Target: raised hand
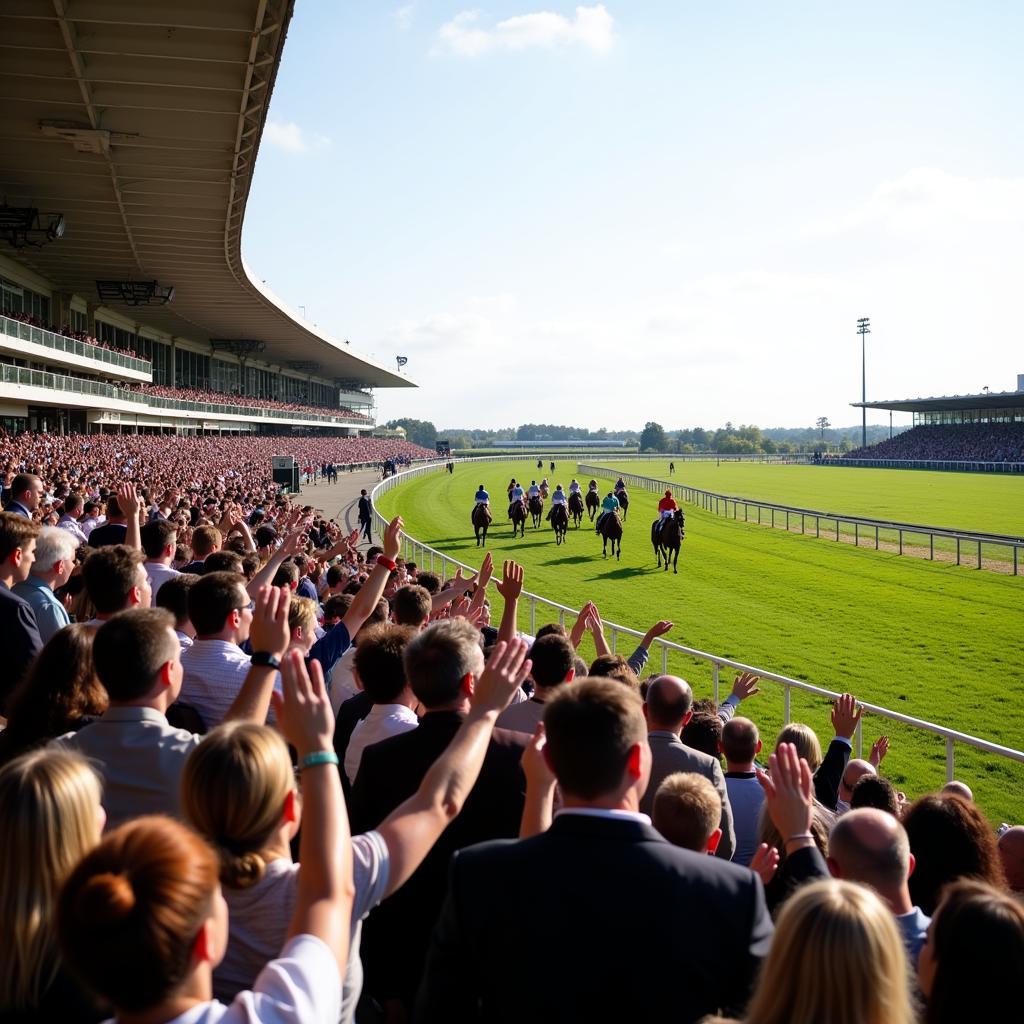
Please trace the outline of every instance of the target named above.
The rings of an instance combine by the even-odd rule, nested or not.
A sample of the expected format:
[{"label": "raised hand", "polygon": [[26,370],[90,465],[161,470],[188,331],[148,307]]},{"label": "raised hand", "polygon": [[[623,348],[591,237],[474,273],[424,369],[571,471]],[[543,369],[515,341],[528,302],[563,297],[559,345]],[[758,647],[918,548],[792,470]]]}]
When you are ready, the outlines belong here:
[{"label": "raised hand", "polygon": [[395,516],[388,524],[384,532],[383,541],[383,553],[385,558],[394,561],[400,552],[401,534],[402,528],[404,524],[400,516]]},{"label": "raised hand", "polygon": [[784,840],[809,833],[813,817],[813,785],[811,772],[806,760],[799,757],[794,744],[782,743],[769,758],[770,774],[758,770],[757,778],[765,792],[765,803],[772,821]]},{"label": "raised hand", "polygon": [[136,485],[131,482],[125,482],[118,485],[117,492],[118,506],[126,519],[138,518],[141,502],[136,490]]},{"label": "raised hand", "polygon": [[888,735],[881,735],[873,744],[871,750],[869,759],[871,764],[877,769],[881,762],[885,757],[888,751],[890,741]]},{"label": "raised hand", "polygon": [[496,584],[497,591],[506,602],[517,600],[523,591],[524,572],[523,567],[518,563],[512,560],[506,560],[503,565],[503,572],[502,581]]},{"label": "raised hand", "polygon": [[282,660],[282,694],[274,693],[272,699],[279,728],[285,739],[295,747],[300,759],[312,752],[333,751],[334,716],[324,683],[322,670],[319,661],[310,662],[311,670],[307,671],[301,651],[293,650]]},{"label": "raised hand", "polygon": [[485,593],[493,574],[493,557],[491,553],[487,551],[477,576],[477,587],[482,589]]},{"label": "raised hand", "polygon": [[656,639],[668,633],[673,627],[673,622],[666,620],[660,620],[651,626],[645,635],[642,641],[642,646],[649,648],[651,643]]},{"label": "raised hand", "polygon": [[758,685],[759,677],[752,673],[741,673],[735,680],[732,688],[731,695],[741,701],[760,692]]},{"label": "raised hand", "polygon": [[854,734],[863,714],[863,708],[858,708],[856,700],[852,694],[844,693],[835,702],[831,715],[831,719],[836,736],[850,740]]},{"label": "raised hand", "polygon": [[774,847],[770,847],[766,844],[760,844],[749,864],[749,868],[760,877],[764,885],[768,885],[774,876],[779,866],[780,858],[778,850]]},{"label": "raised hand", "polygon": [[539,722],[529,744],[525,747],[521,760],[521,764],[527,783],[528,789],[534,788],[541,789],[553,788],[556,783],[556,779],[548,764],[543,752],[546,745],[546,736],[543,722]]},{"label": "raised hand", "polygon": [[471,703],[472,710],[487,713],[499,713],[508,706],[517,688],[521,686],[532,668],[532,662],[526,656],[529,647],[526,642],[517,638],[508,643],[499,642],[491,653],[483,672],[475,682]]},{"label": "raised hand", "polygon": [[262,586],[256,596],[249,636],[253,651],[267,651],[280,659],[288,648],[291,638],[288,616],[291,599],[291,590],[287,587]]}]

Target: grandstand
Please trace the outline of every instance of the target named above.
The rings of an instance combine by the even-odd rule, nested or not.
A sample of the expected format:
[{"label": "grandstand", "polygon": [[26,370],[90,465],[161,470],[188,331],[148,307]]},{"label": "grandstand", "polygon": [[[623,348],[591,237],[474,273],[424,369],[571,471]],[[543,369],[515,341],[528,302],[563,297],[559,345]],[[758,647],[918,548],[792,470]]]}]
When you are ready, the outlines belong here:
[{"label": "grandstand", "polygon": [[983,463],[1024,463],[1024,373],[1017,378],[1017,390],[974,394],[853,403],[858,408],[911,412],[913,419],[913,428],[880,443],[852,451],[844,457],[851,460],[940,461]]},{"label": "grandstand", "polygon": [[0,12],[5,74],[0,79],[0,423],[7,432],[290,433],[361,436],[374,428],[374,387],[414,387],[409,379],[364,357],[291,312],[254,278],[241,257],[241,233],[256,157],[292,11],[290,0],[225,0],[214,5],[191,0],[156,6],[83,0],[70,8],[37,0],[21,0]]}]

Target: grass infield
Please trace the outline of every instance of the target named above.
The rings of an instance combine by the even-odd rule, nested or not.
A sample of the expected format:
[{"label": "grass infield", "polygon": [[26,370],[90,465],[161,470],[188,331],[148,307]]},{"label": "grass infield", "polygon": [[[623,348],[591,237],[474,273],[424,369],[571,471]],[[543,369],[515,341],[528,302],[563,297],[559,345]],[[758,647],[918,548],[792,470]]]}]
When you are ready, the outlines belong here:
[{"label": "grass infield", "polygon": [[[1024,579],[864,549],[723,519],[686,505],[687,532],[676,576],[658,571],[648,536],[657,496],[633,492],[619,562],[602,559],[600,540],[585,523],[558,548],[548,524],[513,541],[504,493],[511,477],[533,472],[520,461],[456,466],[454,476],[440,471],[412,480],[380,498],[379,509],[384,515],[402,514],[409,535],[459,561],[478,566],[484,550],[475,546],[470,517],[475,487],[482,481],[490,493],[495,517],[487,543],[497,562],[513,557],[526,567],[525,589],[575,608],[594,599],[606,620],[643,631],[659,617],[676,624],[668,639],[838,691],[847,690],[869,702],[1024,750]],[[1024,493],[1024,480],[986,476],[803,467],[701,463],[677,468],[677,479],[750,498],[1004,532],[1022,519],[1010,496]],[[881,731],[893,738],[883,772],[911,798],[944,782],[944,740],[896,724],[865,718],[865,750]],[[1024,821],[1024,766],[957,745],[955,774],[973,788],[978,802],[994,823]],[[744,706],[770,745],[783,720],[782,688],[769,683]],[[830,734],[827,702],[793,691],[792,716],[813,726],[826,743]],[[689,679],[699,697],[711,694],[711,666],[672,654],[668,669]],[[556,479],[567,486],[577,463],[557,462]],[[958,506],[967,498],[989,516],[983,523]],[[645,465],[648,476],[667,475],[667,461]],[[527,602],[521,602],[521,629],[529,627]],[[501,612],[500,597],[492,593],[495,623]],[[848,508],[842,501],[855,493],[860,505]],[[622,637],[620,652],[629,654],[631,640]],[[723,674],[721,697],[732,681]]]}]

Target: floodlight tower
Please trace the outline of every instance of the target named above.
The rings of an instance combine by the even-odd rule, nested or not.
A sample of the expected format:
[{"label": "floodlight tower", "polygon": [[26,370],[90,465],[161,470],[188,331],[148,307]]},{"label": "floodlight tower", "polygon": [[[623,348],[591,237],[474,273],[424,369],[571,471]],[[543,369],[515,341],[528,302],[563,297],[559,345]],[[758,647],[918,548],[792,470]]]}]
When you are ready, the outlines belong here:
[{"label": "floodlight tower", "polygon": [[866,437],[866,367],[865,334],[870,333],[869,318],[865,317],[857,320],[857,333],[860,334],[862,341],[862,448],[867,448]]}]

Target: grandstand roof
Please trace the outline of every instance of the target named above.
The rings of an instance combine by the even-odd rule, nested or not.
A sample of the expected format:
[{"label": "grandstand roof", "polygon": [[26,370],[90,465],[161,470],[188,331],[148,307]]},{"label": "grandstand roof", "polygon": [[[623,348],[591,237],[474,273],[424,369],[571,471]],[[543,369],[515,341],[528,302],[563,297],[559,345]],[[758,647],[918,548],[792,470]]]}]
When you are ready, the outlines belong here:
[{"label": "grandstand roof", "polygon": [[287,311],[250,273],[241,256],[240,237],[256,156],[295,0],[5,0],[0,11],[0,199],[10,205],[65,215],[66,234],[53,244],[19,250],[18,259],[63,290],[97,301],[96,280],[155,280],[176,290],[171,304],[130,307],[104,302],[153,327],[194,339],[256,340],[266,343],[261,359],[286,366],[290,360],[318,364],[316,374],[345,378],[361,386],[415,386],[408,379],[356,354]]},{"label": "grandstand roof", "polygon": [[996,392],[987,391],[979,394],[944,396],[908,399],[850,403],[855,407],[912,412],[944,411],[962,409],[1006,408],[1024,408],[1024,391]]}]

